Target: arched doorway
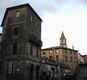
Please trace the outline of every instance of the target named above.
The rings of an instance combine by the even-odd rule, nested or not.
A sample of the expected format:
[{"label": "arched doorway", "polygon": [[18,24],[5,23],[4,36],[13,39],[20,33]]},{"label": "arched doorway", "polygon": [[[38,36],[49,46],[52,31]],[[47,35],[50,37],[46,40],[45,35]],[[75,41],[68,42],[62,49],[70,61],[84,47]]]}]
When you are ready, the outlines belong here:
[{"label": "arched doorway", "polygon": [[40,65],[36,66],[36,80],[39,80],[40,75],[39,77],[40,66],[38,66]]},{"label": "arched doorway", "polygon": [[30,80],[31,80],[35,79],[33,77],[34,70],[34,66],[35,65],[31,64],[30,70],[29,74],[30,72]]}]

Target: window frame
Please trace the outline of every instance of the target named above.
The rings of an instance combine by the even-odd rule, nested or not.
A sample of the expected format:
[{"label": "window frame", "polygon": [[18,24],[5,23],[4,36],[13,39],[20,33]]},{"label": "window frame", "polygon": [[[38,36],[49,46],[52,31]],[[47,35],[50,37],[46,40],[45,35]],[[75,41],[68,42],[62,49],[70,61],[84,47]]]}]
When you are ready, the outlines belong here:
[{"label": "window frame", "polygon": [[19,18],[20,14],[20,11],[18,10],[16,10],[16,18]]},{"label": "window frame", "polygon": [[13,27],[13,36],[17,36],[18,34],[18,27]]},{"label": "window frame", "polygon": [[13,54],[13,55],[17,54],[17,43],[14,43],[13,46],[13,52],[12,50]]}]

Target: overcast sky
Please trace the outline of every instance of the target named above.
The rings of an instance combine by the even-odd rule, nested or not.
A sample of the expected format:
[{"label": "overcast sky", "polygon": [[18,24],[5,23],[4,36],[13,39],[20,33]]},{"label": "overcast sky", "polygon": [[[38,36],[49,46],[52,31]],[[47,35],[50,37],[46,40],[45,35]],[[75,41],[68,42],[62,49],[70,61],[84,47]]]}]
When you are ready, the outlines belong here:
[{"label": "overcast sky", "polygon": [[[43,20],[42,25],[42,38],[43,44],[42,48],[52,47],[55,46],[59,46],[59,39],[61,35],[62,31],[63,31],[67,40],[67,44],[69,48],[73,48],[71,47],[74,46],[74,49],[78,50],[81,54],[87,54],[87,35],[86,37],[87,33],[87,0],[0,0],[0,24],[1,24],[4,14],[5,11],[7,7],[9,7],[21,4],[28,3],[29,3],[42,19]],[[2,29],[0,27],[0,33]]]}]

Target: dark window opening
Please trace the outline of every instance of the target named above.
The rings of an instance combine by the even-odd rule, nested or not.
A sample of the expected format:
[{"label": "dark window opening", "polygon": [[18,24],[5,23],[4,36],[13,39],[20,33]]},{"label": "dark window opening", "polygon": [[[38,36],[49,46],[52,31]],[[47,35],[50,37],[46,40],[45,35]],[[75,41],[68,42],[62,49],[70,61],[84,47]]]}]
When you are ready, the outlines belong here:
[{"label": "dark window opening", "polygon": [[56,59],[58,62],[59,60],[59,56],[57,54]]},{"label": "dark window opening", "polygon": [[37,47],[36,53],[36,57],[38,57],[38,52],[39,52]]},{"label": "dark window opening", "polygon": [[67,61],[67,56],[65,56],[65,61]]},{"label": "dark window opening", "polygon": [[14,36],[18,35],[18,30],[16,26],[14,29]]},{"label": "dark window opening", "polygon": [[33,76],[34,72],[34,65],[32,63],[30,70],[30,80],[34,80]]},{"label": "dark window opening", "polygon": [[72,51],[70,51],[70,55],[72,55]]},{"label": "dark window opening", "polygon": [[32,51],[32,46],[30,46],[30,55],[32,55],[33,49]]},{"label": "dark window opening", "polygon": [[72,56],[70,56],[71,61],[72,63]]},{"label": "dark window opening", "polygon": [[43,52],[43,55],[47,54],[45,53],[47,52]]},{"label": "dark window opening", "polygon": [[13,44],[13,54],[17,54],[17,44]]},{"label": "dark window opening", "polygon": [[52,60],[52,56],[49,56],[49,59]]}]

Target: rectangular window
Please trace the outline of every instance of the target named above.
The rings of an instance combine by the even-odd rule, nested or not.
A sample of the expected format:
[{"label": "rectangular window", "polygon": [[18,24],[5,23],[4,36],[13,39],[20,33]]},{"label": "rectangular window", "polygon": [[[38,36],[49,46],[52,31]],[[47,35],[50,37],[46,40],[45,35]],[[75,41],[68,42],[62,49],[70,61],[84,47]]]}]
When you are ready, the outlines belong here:
[{"label": "rectangular window", "polygon": [[37,47],[36,53],[36,57],[38,57],[38,52],[39,52]]},{"label": "rectangular window", "polygon": [[17,54],[17,44],[13,44],[13,54]]},{"label": "rectangular window", "polygon": [[74,54],[75,55],[78,53],[75,51]]},{"label": "rectangular window", "polygon": [[17,9],[16,14],[16,18],[19,18],[20,14],[20,13]]},{"label": "rectangular window", "polygon": [[58,49],[57,48],[56,53],[58,53]]},{"label": "rectangular window", "polygon": [[72,51],[70,51],[70,55],[72,55]]},{"label": "rectangular window", "polygon": [[16,27],[14,27],[13,33],[14,31],[14,36],[17,36],[18,34],[18,28]]},{"label": "rectangular window", "polygon": [[50,53],[52,53],[51,49],[49,52]]},{"label": "rectangular window", "polygon": [[65,56],[65,61],[67,61],[67,56]]},{"label": "rectangular window", "polygon": [[70,54],[70,50],[67,50],[67,53]]},{"label": "rectangular window", "polygon": [[43,52],[43,55],[47,54],[45,53],[47,52]]},{"label": "rectangular window", "polygon": [[52,60],[52,56],[49,56],[49,59]]},{"label": "rectangular window", "polygon": [[12,74],[13,69],[12,71],[12,65],[13,65],[12,61],[8,61],[8,69],[7,67],[8,72],[7,70],[8,74]]},{"label": "rectangular window", "polygon": [[76,62],[77,61],[77,57],[74,57],[74,61]]},{"label": "rectangular window", "polygon": [[41,57],[46,60],[48,58],[45,56]]},{"label": "rectangular window", "polygon": [[57,61],[59,61],[59,55],[57,55],[56,58]]},{"label": "rectangular window", "polygon": [[65,54],[67,54],[67,50],[65,48],[64,53]]},{"label": "rectangular window", "polygon": [[31,49],[33,49],[31,45],[30,48],[30,55],[32,55],[33,50]]},{"label": "rectangular window", "polygon": [[30,21],[32,22],[32,14],[30,17]]},{"label": "rectangular window", "polygon": [[36,26],[38,26],[38,21],[36,21]]},{"label": "rectangular window", "polygon": [[70,56],[70,59],[72,63],[72,56]]}]

